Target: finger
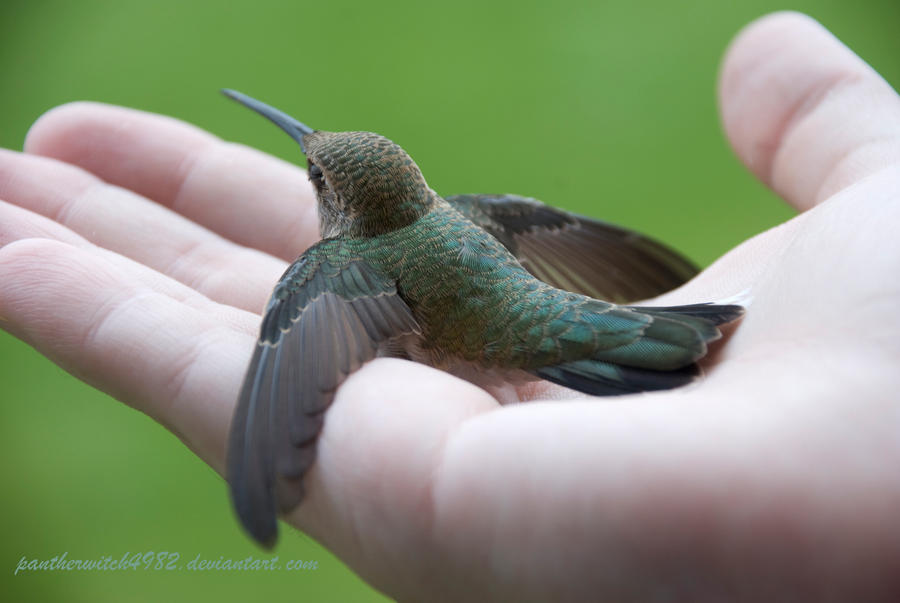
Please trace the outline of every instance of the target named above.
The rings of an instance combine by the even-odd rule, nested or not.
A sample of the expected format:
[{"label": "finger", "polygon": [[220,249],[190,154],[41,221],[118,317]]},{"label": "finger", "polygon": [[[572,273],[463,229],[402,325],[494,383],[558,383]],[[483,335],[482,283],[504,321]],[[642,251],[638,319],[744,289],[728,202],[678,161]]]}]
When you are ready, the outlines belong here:
[{"label": "finger", "polygon": [[0,249],[0,324],[79,378],[142,411],[166,425],[211,466],[220,471],[223,467],[225,434],[244,369],[253,346],[253,334],[259,316],[211,302],[185,286],[130,261],[129,269],[108,260],[111,253],[96,248],[86,249],[42,238],[16,241]]},{"label": "finger", "polygon": [[80,247],[88,257],[96,258],[106,264],[113,266],[122,273],[130,274],[146,286],[161,294],[166,295],[201,311],[213,312],[229,326],[242,332],[255,333],[258,329],[259,315],[255,312],[249,312],[236,308],[229,304],[221,304],[209,299],[198,291],[130,259],[108,250],[93,245],[78,235],[53,221],[0,200],[0,251],[9,244],[30,240],[33,245],[39,239],[46,239],[46,243],[65,243],[67,247]]},{"label": "finger", "polygon": [[133,191],[173,210],[239,244],[256,248],[291,261],[318,238],[317,221],[312,190],[303,171],[290,164],[243,146],[225,143],[204,131],[174,119],[124,108],[94,103],[79,102],[58,107],[43,115],[31,128],[25,142],[26,152],[55,158],[81,167],[107,182]]},{"label": "finger", "polygon": [[23,239],[35,238],[52,239],[79,247],[88,246],[89,242],[74,232],[54,221],[12,204],[0,200],[0,248],[10,243]]},{"label": "finger", "polygon": [[[284,267],[284,262],[269,255],[233,243],[164,207],[122,188],[109,185],[81,169],[59,161],[0,149],[0,198],[56,221],[67,228],[53,228],[48,225],[35,225],[38,219],[21,214],[10,214],[10,221],[2,226],[6,242],[35,235],[34,229],[65,242],[72,242],[71,233],[77,233],[92,243],[131,258],[194,288],[215,301],[258,312]],[[22,233],[15,234],[16,227],[21,225]]]},{"label": "finger", "polygon": [[761,19],[747,27],[732,44],[723,63],[719,92],[722,118],[725,130],[736,152],[755,174],[798,209],[805,210],[876,171],[900,161],[900,100],[894,90],[872,69],[814,20],[798,13],[777,13]]}]

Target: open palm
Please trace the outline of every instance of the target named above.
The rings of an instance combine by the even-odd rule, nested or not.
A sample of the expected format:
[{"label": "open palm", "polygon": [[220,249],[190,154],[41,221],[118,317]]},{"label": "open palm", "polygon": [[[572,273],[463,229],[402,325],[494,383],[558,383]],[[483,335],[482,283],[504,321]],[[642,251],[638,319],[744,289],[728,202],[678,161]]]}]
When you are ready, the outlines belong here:
[{"label": "open palm", "polygon": [[[607,400],[550,400],[562,391],[544,383],[518,392],[529,404],[501,406],[484,391],[439,371],[400,360],[377,359],[346,380],[328,414],[316,464],[307,478],[307,499],[288,519],[333,550],[372,584],[399,598],[456,598],[481,594],[509,600],[586,596],[616,600],[658,596],[690,599],[735,596],[900,596],[900,534],[895,519],[900,503],[900,313],[900,98],[878,75],[810,19],[785,13],[756,22],[739,37],[726,57],[720,89],[724,127],[735,149],[752,171],[804,213],[740,245],[682,288],[655,301],[673,305],[745,295],[750,311],[728,342],[707,363],[707,379],[686,389]],[[122,108],[80,103],[54,109],[34,124],[22,153],[0,150],[0,314],[4,327],[83,379],[162,422],[221,473],[228,423],[253,345],[264,301],[287,263],[317,238],[313,195],[302,170],[255,151],[221,141],[184,123]]]}]

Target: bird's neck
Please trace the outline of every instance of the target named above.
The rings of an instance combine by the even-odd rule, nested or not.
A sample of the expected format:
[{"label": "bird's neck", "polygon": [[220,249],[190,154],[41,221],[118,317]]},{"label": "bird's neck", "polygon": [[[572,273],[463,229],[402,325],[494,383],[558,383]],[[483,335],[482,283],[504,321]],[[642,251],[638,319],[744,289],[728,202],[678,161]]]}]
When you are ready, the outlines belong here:
[{"label": "bird's neck", "polygon": [[366,238],[378,236],[409,226],[427,214],[441,198],[429,188],[416,195],[392,199],[388,202],[374,204],[364,211],[338,210],[323,203],[319,204],[319,219],[320,233],[323,238],[338,236],[350,236],[356,238]]}]

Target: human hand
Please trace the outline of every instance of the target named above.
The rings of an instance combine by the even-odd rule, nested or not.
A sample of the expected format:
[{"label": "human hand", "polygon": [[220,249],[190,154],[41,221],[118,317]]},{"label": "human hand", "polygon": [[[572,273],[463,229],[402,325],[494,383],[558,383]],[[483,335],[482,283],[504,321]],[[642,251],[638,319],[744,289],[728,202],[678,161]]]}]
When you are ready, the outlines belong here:
[{"label": "human hand", "polygon": [[[752,26],[733,44],[723,69],[721,91],[724,124],[733,146],[753,171],[804,214],[737,247],[688,285],[656,301],[667,304],[715,300],[750,290],[749,315],[707,366],[708,377],[693,388],[617,399],[540,402],[502,407],[482,390],[430,368],[397,360],[375,360],[347,380],[329,411],[315,466],[306,478],[308,498],[288,519],[333,550],[372,584],[399,598],[597,599],[680,598],[896,598],[900,589],[900,534],[892,527],[900,496],[896,468],[900,450],[898,287],[900,244],[892,231],[900,215],[900,103],[893,90],[817,25],[797,15],[776,15]],[[174,120],[106,106],[76,103],[50,112],[31,129],[24,154],[0,152],[0,313],[7,328],[76,375],[162,422],[221,473],[228,422],[258,327],[260,309],[287,262],[316,238],[312,193],[301,170],[254,151],[228,144]],[[545,386],[521,394],[551,396],[559,390]]]}]

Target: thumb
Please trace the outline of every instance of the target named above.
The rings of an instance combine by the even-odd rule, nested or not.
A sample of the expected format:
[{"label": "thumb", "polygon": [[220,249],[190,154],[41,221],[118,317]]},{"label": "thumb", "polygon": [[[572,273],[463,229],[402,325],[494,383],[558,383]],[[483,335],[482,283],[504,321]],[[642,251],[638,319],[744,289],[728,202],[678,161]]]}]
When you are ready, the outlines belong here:
[{"label": "thumb", "polygon": [[875,71],[812,18],[797,13],[783,12],[764,17],[746,27],[732,43],[723,62],[719,90],[721,113],[726,134],[739,157],[761,180],[798,209],[806,210],[848,186],[890,165],[900,163],[900,97]]}]

